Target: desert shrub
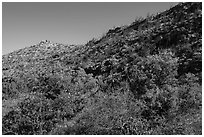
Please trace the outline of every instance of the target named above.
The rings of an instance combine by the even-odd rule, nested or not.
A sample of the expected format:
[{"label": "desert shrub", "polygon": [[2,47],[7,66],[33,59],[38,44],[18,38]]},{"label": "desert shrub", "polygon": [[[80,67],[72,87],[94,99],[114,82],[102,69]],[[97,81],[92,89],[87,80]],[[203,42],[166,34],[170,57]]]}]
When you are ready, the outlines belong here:
[{"label": "desert shrub", "polygon": [[48,76],[42,76],[44,75],[40,76],[37,78],[37,82],[35,86],[32,87],[32,92],[44,94],[42,95],[44,96],[48,99],[52,99],[53,100],[57,98],[60,93],[60,92],[62,89],[62,87],[60,87],[59,82],[60,82],[60,78],[53,76],[54,77]]},{"label": "desert shrub", "polygon": [[135,60],[135,62],[133,66],[129,67],[128,76],[129,79],[128,79],[130,87],[130,90],[134,93],[137,98],[139,98],[144,94],[148,91],[147,90],[158,88],[163,88],[165,84],[173,85],[171,84],[175,83],[175,77],[177,74],[177,60],[173,55],[171,52],[165,52],[158,55],[154,55],[148,56],[145,58],[142,57]]},{"label": "desert shrub", "polygon": [[52,100],[51,99],[50,106],[52,111],[55,116],[54,119],[52,116],[51,120],[56,119],[56,121],[55,125],[49,133],[50,134],[81,134],[83,133],[79,131],[81,130],[88,126],[81,126],[80,124],[74,124],[74,126],[70,126],[71,121],[75,121],[73,122],[76,123],[77,119],[83,114],[80,114],[85,112],[82,112],[88,108],[85,107],[89,106],[90,102],[98,88],[96,82],[97,82],[94,78],[89,75],[87,75],[84,71],[80,70],[74,70],[76,71],[72,71],[69,77],[64,77],[61,81],[63,82],[58,85],[64,89],[65,90],[61,90],[59,95],[58,95],[56,99]]},{"label": "desert shrub", "polygon": [[178,58],[174,57],[173,53],[168,51],[164,51],[157,55],[150,55],[146,57],[142,57],[137,59],[132,67],[129,68],[128,79],[130,91],[132,92],[135,98],[135,99],[140,100],[144,103],[144,108],[141,113],[141,117],[144,119],[148,120],[151,127],[154,128],[157,126],[161,125],[163,119],[169,117],[170,112],[174,109],[176,108],[174,101],[176,101],[177,97],[173,98],[176,94],[176,89],[177,79],[175,78],[177,75],[177,59]]},{"label": "desert shrub", "polygon": [[40,134],[40,127],[43,123],[42,118],[42,112],[46,110],[41,110],[41,109],[44,105],[44,108],[42,109],[48,109],[48,108],[45,101],[43,103],[42,100],[37,99],[36,96],[30,96],[30,98],[26,98],[23,102],[20,102],[16,108],[8,113],[7,115],[3,117],[3,124],[4,130],[3,128],[3,133],[10,131],[14,132],[16,134]]},{"label": "desert shrub", "polygon": [[2,80],[2,91],[3,99],[10,99],[17,98],[18,96],[19,91],[18,86],[18,81],[12,77],[4,77]]},{"label": "desert shrub", "polygon": [[196,75],[189,73],[182,77],[180,81],[180,85],[178,89],[179,106],[179,110],[182,114],[183,112],[185,113],[189,111],[191,109],[200,109],[202,106],[202,87],[199,83],[199,79]]},{"label": "desert shrub", "polygon": [[[121,124],[119,121],[121,115],[125,115],[126,111],[126,104],[125,102],[126,100],[124,96],[121,96],[122,94],[115,93],[115,95],[112,94],[112,95],[98,91],[94,96],[88,98],[86,104],[82,110],[75,115],[72,120],[68,121],[63,121],[65,122],[58,126],[53,130],[54,134],[62,134],[60,133],[67,134],[111,134],[116,133],[116,129],[112,129],[115,127],[119,127]],[[117,132],[122,132],[118,130],[117,130]]]},{"label": "desert shrub", "polygon": [[188,135],[186,134],[195,135],[201,135],[202,133],[202,121],[201,123],[202,116],[202,112],[199,110],[194,110],[196,109],[189,111],[187,112],[189,113],[177,114],[172,120],[167,123],[168,122],[163,123],[163,125],[156,128],[154,130],[152,133],[154,134],[177,135]]}]

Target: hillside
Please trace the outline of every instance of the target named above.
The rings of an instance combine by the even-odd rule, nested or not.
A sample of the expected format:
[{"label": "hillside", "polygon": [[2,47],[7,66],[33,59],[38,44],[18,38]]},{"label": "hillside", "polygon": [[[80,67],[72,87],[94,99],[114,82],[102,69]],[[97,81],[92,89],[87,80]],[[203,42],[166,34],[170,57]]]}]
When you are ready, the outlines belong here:
[{"label": "hillside", "polygon": [[34,135],[43,134],[47,135],[56,134],[89,134],[106,135],[110,134],[119,135],[155,135],[202,134],[202,23],[202,3],[179,3],[179,4],[163,12],[144,18],[137,18],[132,24],[111,29],[103,36],[99,39],[93,39],[84,45],[65,45],[44,40],[37,44],[2,56],[2,134]]}]

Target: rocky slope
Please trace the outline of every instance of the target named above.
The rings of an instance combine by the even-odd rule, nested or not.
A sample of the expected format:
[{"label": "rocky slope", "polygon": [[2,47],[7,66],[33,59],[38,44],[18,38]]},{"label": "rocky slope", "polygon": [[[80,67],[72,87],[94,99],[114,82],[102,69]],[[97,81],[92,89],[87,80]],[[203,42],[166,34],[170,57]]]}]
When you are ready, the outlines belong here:
[{"label": "rocky slope", "polygon": [[2,56],[2,88],[3,134],[114,134],[202,134],[202,122],[201,118],[202,106],[202,74],[202,3],[181,3],[165,11],[145,18],[138,18],[131,24],[127,26],[117,27],[109,30],[104,36],[99,39],[94,39],[83,45],[66,45],[55,43],[45,40],[36,45],[19,50]]}]

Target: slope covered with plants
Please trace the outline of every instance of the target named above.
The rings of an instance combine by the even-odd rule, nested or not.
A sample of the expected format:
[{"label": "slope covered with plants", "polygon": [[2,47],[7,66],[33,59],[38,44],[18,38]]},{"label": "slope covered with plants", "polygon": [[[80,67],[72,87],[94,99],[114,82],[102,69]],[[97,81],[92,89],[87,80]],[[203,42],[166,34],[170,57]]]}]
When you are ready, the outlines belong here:
[{"label": "slope covered with plants", "polygon": [[104,36],[99,39],[94,39],[83,45],[65,45],[51,42],[51,41],[42,41],[38,44],[2,56],[2,130],[3,134],[31,135],[69,134],[124,135],[145,135],[202,134],[202,3],[179,3],[179,4],[161,13],[143,18],[138,18],[131,24],[127,26],[117,27],[109,30]]}]

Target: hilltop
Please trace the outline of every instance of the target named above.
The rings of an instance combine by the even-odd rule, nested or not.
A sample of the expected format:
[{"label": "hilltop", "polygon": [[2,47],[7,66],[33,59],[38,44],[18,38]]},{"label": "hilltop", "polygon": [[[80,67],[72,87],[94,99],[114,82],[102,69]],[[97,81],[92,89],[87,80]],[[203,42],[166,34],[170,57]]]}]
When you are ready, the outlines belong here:
[{"label": "hilltop", "polygon": [[124,26],[119,26],[109,30],[105,35],[98,39],[92,39],[84,45],[66,45],[44,40],[33,46],[18,50],[2,56],[2,128],[3,134],[91,134],[104,135],[111,134],[136,135],[157,134],[167,135],[172,134],[202,134],[202,23],[202,3],[179,3],[179,4],[163,12],[143,18],[137,18],[132,24]]}]

